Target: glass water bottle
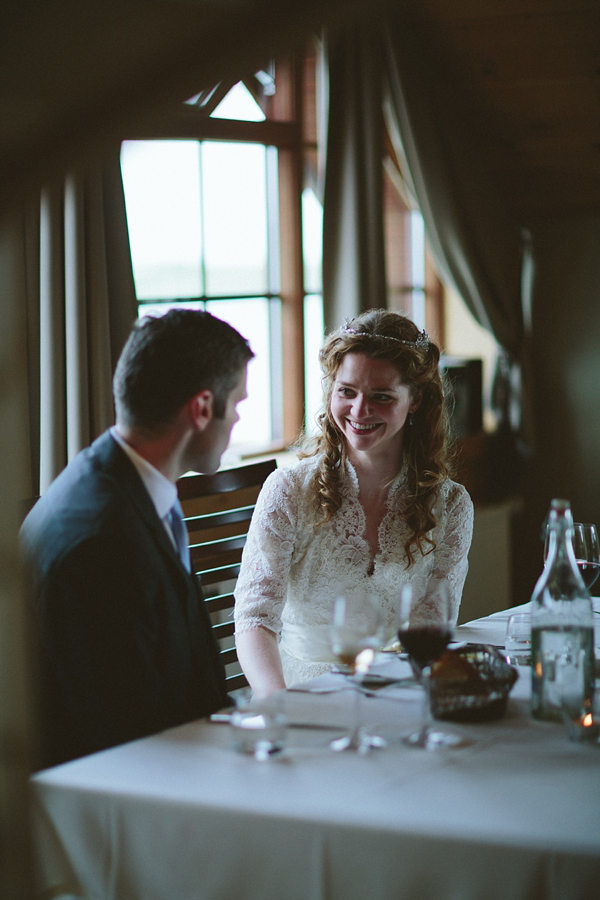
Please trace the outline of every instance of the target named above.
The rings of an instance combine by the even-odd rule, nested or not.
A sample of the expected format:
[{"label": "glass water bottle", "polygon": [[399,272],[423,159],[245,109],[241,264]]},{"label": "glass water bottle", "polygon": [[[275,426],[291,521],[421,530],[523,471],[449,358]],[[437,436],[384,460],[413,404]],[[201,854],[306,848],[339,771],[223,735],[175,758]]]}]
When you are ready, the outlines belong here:
[{"label": "glass water bottle", "polygon": [[574,718],[591,707],[594,685],[594,637],[592,603],[576,563],[573,547],[573,520],[569,501],[553,499],[547,522],[547,554],[544,569],[533,591],[531,613],[532,635],[532,716],[541,719],[562,721],[563,712]]}]

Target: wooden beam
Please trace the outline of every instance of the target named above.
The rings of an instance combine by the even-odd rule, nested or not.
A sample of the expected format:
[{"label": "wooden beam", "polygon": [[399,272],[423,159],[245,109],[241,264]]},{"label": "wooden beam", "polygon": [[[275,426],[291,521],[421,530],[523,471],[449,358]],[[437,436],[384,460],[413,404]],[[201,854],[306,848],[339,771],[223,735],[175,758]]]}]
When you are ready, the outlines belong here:
[{"label": "wooden beam", "polygon": [[127,133],[127,139],[137,140],[164,139],[215,140],[249,142],[292,148],[298,143],[298,125],[292,122],[270,120],[257,122],[204,117],[193,108],[188,109],[184,108],[153,121],[151,127],[131,127]]}]

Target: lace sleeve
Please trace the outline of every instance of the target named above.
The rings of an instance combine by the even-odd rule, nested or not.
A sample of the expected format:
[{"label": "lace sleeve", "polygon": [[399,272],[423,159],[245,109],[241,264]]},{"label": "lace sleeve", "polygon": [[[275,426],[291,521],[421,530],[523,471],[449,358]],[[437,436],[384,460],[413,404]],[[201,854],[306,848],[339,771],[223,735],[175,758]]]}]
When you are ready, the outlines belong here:
[{"label": "lace sleeve", "polygon": [[294,492],[286,470],[277,470],[267,478],[260,493],[253,515],[242,557],[241,568],[234,594],[235,598],[234,616],[236,633],[262,626],[278,634],[281,629],[281,613],[285,600],[291,562],[297,531],[297,505],[293,499]]},{"label": "lace sleeve", "polygon": [[445,583],[448,590],[453,624],[457,620],[463,588],[468,569],[468,554],[472,539],[474,512],[472,501],[464,486],[448,481],[441,496],[442,506],[436,537],[437,546],[434,552],[434,564],[427,586],[426,594],[415,610],[415,617],[425,622],[439,619],[434,598],[438,583]]}]

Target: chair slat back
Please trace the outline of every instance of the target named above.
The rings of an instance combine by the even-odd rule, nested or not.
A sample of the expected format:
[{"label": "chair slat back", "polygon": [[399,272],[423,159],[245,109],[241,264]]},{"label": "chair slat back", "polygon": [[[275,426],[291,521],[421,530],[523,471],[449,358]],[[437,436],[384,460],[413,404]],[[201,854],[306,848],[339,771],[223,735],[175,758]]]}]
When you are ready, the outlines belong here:
[{"label": "chair slat back", "polygon": [[240,668],[235,650],[233,616],[234,597],[233,593],[239,572],[242,553],[258,494],[267,476],[278,467],[274,459],[222,470],[214,474],[184,476],[176,483],[189,536],[192,570],[201,577],[204,596],[214,630],[221,649],[221,657],[226,669],[227,688],[230,692],[246,685],[247,681]]}]

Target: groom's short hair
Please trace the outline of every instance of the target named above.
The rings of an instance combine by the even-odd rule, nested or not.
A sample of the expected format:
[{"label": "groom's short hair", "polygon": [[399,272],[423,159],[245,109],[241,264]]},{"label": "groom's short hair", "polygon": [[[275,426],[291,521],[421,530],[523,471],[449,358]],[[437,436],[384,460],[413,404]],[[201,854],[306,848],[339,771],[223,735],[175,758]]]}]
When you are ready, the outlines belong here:
[{"label": "groom's short hair", "polygon": [[213,395],[213,412],[216,418],[223,418],[229,394],[238,383],[244,367],[254,355],[248,343],[234,327],[205,311],[186,309],[172,309],[163,315],[142,317],[136,322],[118,361],[113,381],[113,390],[118,421],[131,427],[152,431],[159,430],[173,419],[189,399],[203,390],[210,390]]}]

